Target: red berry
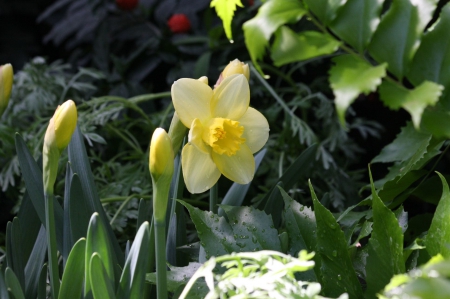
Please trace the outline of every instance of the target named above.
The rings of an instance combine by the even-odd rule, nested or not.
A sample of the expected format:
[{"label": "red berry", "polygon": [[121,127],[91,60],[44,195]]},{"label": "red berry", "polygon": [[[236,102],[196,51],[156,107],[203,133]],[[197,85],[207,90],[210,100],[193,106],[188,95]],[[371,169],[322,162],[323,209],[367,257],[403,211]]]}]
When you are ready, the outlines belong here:
[{"label": "red berry", "polygon": [[170,29],[173,33],[183,33],[187,32],[191,29],[191,25],[190,21],[186,15],[184,14],[174,14],[168,21],[167,23]]},{"label": "red berry", "polygon": [[137,7],[139,0],[116,0],[116,4],[120,9],[129,11],[133,10]]}]

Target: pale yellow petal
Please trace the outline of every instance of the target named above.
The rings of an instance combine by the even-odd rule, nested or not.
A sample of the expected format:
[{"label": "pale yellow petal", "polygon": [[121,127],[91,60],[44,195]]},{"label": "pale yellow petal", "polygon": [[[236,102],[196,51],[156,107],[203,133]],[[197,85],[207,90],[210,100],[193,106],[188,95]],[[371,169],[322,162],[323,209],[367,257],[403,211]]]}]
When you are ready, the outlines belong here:
[{"label": "pale yellow petal", "polygon": [[222,118],[226,118],[234,120],[242,117],[249,107],[250,97],[250,91],[248,82],[245,76],[241,74],[233,75],[224,79],[221,83],[214,91],[214,95],[211,104],[211,113],[213,118],[221,117]]},{"label": "pale yellow petal", "polygon": [[250,182],[253,178],[255,170],[255,161],[251,151],[246,144],[242,144],[240,150],[237,151],[235,155],[229,156],[225,154],[220,155],[212,151],[212,157],[214,162],[217,166],[221,173],[228,178],[233,181],[240,184],[246,184]]},{"label": "pale yellow petal", "polygon": [[269,125],[267,119],[260,112],[250,106],[247,111],[238,121],[240,125],[244,127],[244,131],[241,137],[245,138],[245,144],[247,144],[253,154],[258,151],[266,144],[269,136]]},{"label": "pale yellow petal", "polygon": [[202,124],[200,120],[196,118],[192,123],[190,127],[188,138],[188,142],[192,144],[199,150],[205,153],[209,154],[210,150],[209,146],[205,144],[205,143],[202,138],[204,129]]},{"label": "pale yellow petal", "polygon": [[194,194],[203,192],[211,188],[215,184],[216,184],[221,174],[212,159],[210,154],[203,153],[194,146],[190,144],[186,144],[182,151],[182,169],[185,183],[189,192]]},{"label": "pale yellow petal", "polygon": [[172,100],[176,111],[182,123],[189,128],[193,120],[196,118],[203,122],[210,118],[210,105],[213,94],[212,89],[204,83],[198,80],[186,78],[182,78],[174,82],[171,90]]}]

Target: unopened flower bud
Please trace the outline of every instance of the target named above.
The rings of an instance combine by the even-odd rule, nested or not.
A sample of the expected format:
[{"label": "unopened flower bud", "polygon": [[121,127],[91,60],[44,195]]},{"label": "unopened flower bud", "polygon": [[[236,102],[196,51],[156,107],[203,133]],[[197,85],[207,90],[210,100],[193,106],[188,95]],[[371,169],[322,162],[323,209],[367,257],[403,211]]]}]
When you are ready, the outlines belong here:
[{"label": "unopened flower bud", "polygon": [[0,66],[0,117],[6,109],[6,108],[8,104],[12,88],[13,82],[13,69],[11,64],[7,64]]},{"label": "unopened flower bud", "polygon": [[238,60],[238,59],[234,59],[236,60],[231,61],[224,69],[219,77],[218,81],[216,82],[215,87],[216,87],[226,78],[230,76],[238,74],[242,74],[249,80],[250,74],[249,65],[245,63]]},{"label": "unopened flower bud", "polygon": [[44,187],[47,192],[53,193],[53,186],[55,182],[57,173],[59,159],[62,151],[66,148],[70,141],[77,124],[77,110],[75,104],[72,100],[68,100],[58,107],[49,122],[44,139],[43,154],[43,177]]},{"label": "unopened flower bud", "polygon": [[157,128],[154,132],[152,136],[150,145],[149,166],[153,184],[153,202],[155,221],[163,221],[167,210],[168,194],[174,170],[174,157],[171,140],[165,130],[161,128]]}]

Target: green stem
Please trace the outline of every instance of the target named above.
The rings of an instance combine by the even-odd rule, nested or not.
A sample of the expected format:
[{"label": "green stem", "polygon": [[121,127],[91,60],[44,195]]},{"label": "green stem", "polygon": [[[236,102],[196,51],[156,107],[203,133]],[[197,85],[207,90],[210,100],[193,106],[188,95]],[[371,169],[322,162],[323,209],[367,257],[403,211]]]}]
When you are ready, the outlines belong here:
[{"label": "green stem", "polygon": [[156,252],[156,264],[157,286],[157,299],[167,299],[167,284],[166,277],[167,273],[166,264],[166,251],[165,230],[165,220],[161,221],[154,221],[155,226]]},{"label": "green stem", "polygon": [[57,252],[56,239],[55,222],[54,217],[54,197],[52,193],[46,192],[45,195],[45,203],[46,229],[48,252],[48,258],[50,277],[50,281],[52,296],[53,299],[57,299],[59,294],[60,284],[58,270]]},{"label": "green stem", "polygon": [[211,211],[215,214],[219,213],[218,212],[218,205],[217,207],[218,201],[218,191],[217,182],[210,190],[210,207],[209,205],[210,211]]}]

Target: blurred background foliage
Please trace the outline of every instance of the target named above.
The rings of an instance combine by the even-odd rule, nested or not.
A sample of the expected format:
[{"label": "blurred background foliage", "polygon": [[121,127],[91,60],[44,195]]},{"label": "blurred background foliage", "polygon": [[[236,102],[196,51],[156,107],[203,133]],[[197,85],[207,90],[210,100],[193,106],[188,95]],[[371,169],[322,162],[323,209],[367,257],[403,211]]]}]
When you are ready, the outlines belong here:
[{"label": "blurred background foliage", "polygon": [[[15,80],[11,102],[0,123],[0,186],[1,222],[0,227],[4,228],[17,208],[24,190],[14,146],[14,132],[20,133],[36,158],[40,157],[44,129],[55,107],[70,97],[77,103],[79,110],[79,124],[86,140],[98,191],[114,229],[118,232],[122,244],[134,234],[139,198],[149,198],[151,187],[148,169],[148,144],[154,128],[161,126],[167,129],[173,112],[170,96],[170,86],[177,78],[208,76],[210,85],[214,84],[224,66],[233,59],[249,60],[241,28],[243,23],[255,16],[261,1],[243,1],[244,7],[237,10],[233,22],[233,44],[227,40],[221,22],[207,0],[138,0],[55,0],[21,1],[0,2],[0,19],[9,21],[10,26],[3,26],[0,36],[0,63],[11,62],[15,69]],[[376,93],[360,97],[350,109],[347,131],[340,127],[327,77],[331,55],[276,68],[268,63],[261,62],[260,66],[270,78],[266,80],[253,70],[250,83],[252,93],[251,104],[266,116],[271,126],[271,131],[267,153],[246,198],[248,204],[259,200],[293,162],[305,148],[314,143],[318,144],[318,152],[309,169],[302,170],[302,176],[288,193],[304,205],[312,205],[306,179],[313,180],[317,194],[328,208],[338,212],[361,200],[360,188],[368,183],[367,165],[383,146],[391,141],[406,122],[407,116],[404,112],[392,112],[381,104]],[[208,205],[205,196],[195,196],[185,193],[183,198],[200,207]],[[219,181],[219,197],[223,197],[231,183],[225,179]],[[56,194],[62,194],[62,182],[56,186]],[[384,119],[383,127],[376,121],[381,115]],[[296,26],[311,26],[306,21]]]}]

